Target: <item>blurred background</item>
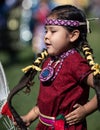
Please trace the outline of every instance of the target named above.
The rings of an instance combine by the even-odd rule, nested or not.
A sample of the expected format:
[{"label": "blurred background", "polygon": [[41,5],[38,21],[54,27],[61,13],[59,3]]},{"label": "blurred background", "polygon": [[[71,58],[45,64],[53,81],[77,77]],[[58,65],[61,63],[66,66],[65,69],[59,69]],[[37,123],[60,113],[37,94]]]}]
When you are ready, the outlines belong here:
[{"label": "blurred background", "polygon": [[[86,14],[88,19],[89,18],[100,18],[100,0],[60,0],[62,1],[56,0],[0,0],[0,60],[4,68],[7,79],[8,85],[10,89],[17,85],[17,84],[23,74],[24,73],[20,70],[28,65],[32,64],[38,53],[42,51],[45,46],[43,42],[44,29],[43,24],[45,17],[49,12],[51,9],[58,5],[65,4],[71,4],[76,6],[82,9]],[[30,94],[26,94],[22,91],[17,94],[14,98],[13,100],[13,104],[15,108],[20,115],[26,114],[36,103],[36,101],[38,93],[39,86],[38,79],[38,75],[34,78],[35,83],[31,90]],[[90,24],[91,32],[88,36],[88,40],[94,52],[95,62],[98,62],[100,65],[100,57],[99,59],[100,51],[100,45],[99,41],[100,35],[100,22],[99,20],[97,21],[91,21]],[[99,120],[100,115],[99,111],[96,111],[96,112],[87,117],[88,125],[88,130],[98,130],[100,129],[100,125]],[[6,130],[5,126],[2,123],[2,118],[0,121],[0,130]],[[30,130],[35,130],[35,127],[37,123],[37,121],[36,121],[30,126]],[[91,89],[90,98],[94,95],[94,91],[92,90]]]}]

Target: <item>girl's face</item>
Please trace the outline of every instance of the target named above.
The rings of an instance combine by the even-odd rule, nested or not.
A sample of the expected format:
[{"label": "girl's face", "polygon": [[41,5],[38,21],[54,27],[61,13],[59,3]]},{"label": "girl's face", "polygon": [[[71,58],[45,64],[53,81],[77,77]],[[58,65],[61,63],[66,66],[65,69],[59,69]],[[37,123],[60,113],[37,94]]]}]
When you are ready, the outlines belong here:
[{"label": "girl's face", "polygon": [[44,41],[46,45],[48,53],[52,56],[56,56],[60,54],[65,51],[66,51],[71,48],[71,44],[72,45],[70,41],[71,35],[71,33],[66,30],[63,26],[49,25],[48,24],[45,28],[46,32],[45,34]]}]

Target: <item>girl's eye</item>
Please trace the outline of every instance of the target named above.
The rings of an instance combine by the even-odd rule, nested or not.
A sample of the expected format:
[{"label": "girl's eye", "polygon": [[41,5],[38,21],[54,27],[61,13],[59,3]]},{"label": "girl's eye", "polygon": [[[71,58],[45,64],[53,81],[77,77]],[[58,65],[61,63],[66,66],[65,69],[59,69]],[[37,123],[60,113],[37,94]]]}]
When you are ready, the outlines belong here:
[{"label": "girl's eye", "polygon": [[45,30],[45,33],[47,33],[47,30]]},{"label": "girl's eye", "polygon": [[[53,33],[57,32],[54,30],[49,31],[52,33]],[[48,30],[45,30],[45,34],[48,33]]]},{"label": "girl's eye", "polygon": [[50,32],[54,33],[57,31],[53,30]]}]

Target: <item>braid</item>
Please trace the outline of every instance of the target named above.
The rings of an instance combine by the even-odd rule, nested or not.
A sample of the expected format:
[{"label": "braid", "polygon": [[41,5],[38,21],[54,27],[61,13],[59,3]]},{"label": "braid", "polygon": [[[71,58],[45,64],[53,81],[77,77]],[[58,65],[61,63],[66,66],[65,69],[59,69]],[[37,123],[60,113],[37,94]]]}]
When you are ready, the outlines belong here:
[{"label": "braid", "polygon": [[39,66],[42,62],[48,55],[47,50],[43,50],[39,55],[38,53],[38,56],[36,60],[34,61],[33,65],[28,66],[21,70],[26,73],[27,71],[31,69],[31,68],[36,70],[37,71],[41,71],[41,68]]},{"label": "braid", "polygon": [[92,49],[90,47],[86,41],[85,39],[85,41],[82,45],[82,51],[85,56],[85,57],[87,60],[90,66],[93,73],[94,78],[93,76],[94,83],[94,87],[97,95],[98,104],[98,108],[100,111],[100,68],[99,64],[98,64],[94,62],[93,53]]},{"label": "braid", "polygon": [[[41,70],[41,68],[39,67],[43,61],[44,60],[45,60],[48,55],[47,50],[45,48],[40,54],[39,53],[37,58],[32,65],[30,65],[22,69],[22,70],[24,73],[28,73],[28,71],[30,71],[31,68],[34,72],[35,69],[36,72],[40,72]],[[25,93],[29,93],[30,91],[30,87],[31,83],[30,86],[28,83],[27,85],[27,89],[26,87]],[[32,84],[33,84],[33,83],[32,82]]]}]

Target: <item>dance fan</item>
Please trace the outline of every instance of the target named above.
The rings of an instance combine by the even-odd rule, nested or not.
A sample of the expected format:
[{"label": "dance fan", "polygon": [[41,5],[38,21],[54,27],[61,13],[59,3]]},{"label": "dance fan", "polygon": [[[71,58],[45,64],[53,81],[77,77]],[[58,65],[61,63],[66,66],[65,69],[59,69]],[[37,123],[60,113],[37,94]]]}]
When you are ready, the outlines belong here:
[{"label": "dance fan", "polygon": [[17,128],[15,128],[15,127],[12,121],[13,121],[13,116],[9,109],[7,102],[7,98],[10,91],[8,86],[7,83],[6,77],[4,72],[3,67],[0,61],[0,120],[2,118],[3,123],[7,130],[17,130]]}]

